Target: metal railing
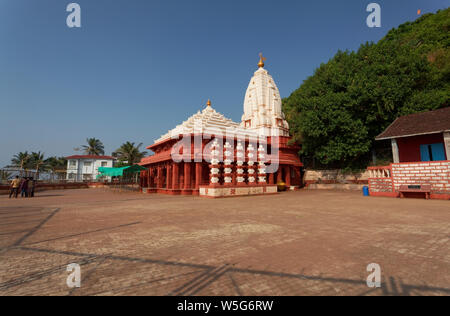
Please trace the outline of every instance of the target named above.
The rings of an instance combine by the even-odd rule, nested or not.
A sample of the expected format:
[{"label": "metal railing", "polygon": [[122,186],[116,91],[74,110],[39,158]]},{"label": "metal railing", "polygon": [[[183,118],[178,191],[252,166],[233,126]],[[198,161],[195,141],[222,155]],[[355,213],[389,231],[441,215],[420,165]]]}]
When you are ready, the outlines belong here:
[{"label": "metal railing", "polygon": [[139,184],[139,176],[135,176],[121,179],[117,178],[105,177],[97,179],[95,175],[74,173],[69,171],[41,171],[37,172],[36,170],[23,170],[16,168],[4,168],[0,170],[0,186],[9,185],[16,176],[23,177],[31,177],[40,183],[56,184],[79,183],[114,183],[114,181],[118,181],[118,183],[129,184]]},{"label": "metal railing", "polygon": [[54,173],[50,172],[38,173],[35,172],[6,169],[0,169],[0,192],[4,193],[5,191],[9,189],[12,180],[17,176],[21,178],[26,177],[33,177],[34,180],[39,179],[35,183],[36,190],[43,189],[59,189],[91,188],[95,188],[105,190],[116,193],[134,193],[141,192],[141,180],[139,174],[132,174],[121,177],[107,177],[96,179],[92,179],[92,177],[72,177],[68,179],[67,173],[63,172]]}]

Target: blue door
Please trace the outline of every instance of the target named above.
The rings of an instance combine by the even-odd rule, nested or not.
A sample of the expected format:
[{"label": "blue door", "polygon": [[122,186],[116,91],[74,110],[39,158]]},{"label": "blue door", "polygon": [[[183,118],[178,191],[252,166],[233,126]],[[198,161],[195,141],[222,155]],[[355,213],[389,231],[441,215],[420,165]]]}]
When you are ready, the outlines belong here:
[{"label": "blue door", "polygon": [[437,143],[435,144],[430,144],[420,145],[421,159],[421,161],[441,161],[446,160],[444,144],[442,143]]},{"label": "blue door", "polygon": [[420,145],[421,159],[421,161],[425,161],[424,162],[432,160],[430,158],[430,154],[429,145]]},{"label": "blue door", "polygon": [[431,144],[431,148],[433,159],[433,161],[441,161],[446,160],[444,144],[442,143]]}]

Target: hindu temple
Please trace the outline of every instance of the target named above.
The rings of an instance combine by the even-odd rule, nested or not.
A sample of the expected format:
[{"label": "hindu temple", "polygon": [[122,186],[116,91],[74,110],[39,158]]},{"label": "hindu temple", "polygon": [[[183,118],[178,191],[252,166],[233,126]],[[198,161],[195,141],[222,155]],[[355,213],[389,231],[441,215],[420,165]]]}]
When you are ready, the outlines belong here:
[{"label": "hindu temple", "polygon": [[282,110],[282,102],[279,90],[273,78],[265,68],[265,59],[261,54],[258,68],[251,77],[244,99],[242,120],[237,123],[215,110],[209,99],[205,107],[174,128],[163,135],[148,147],[154,154],[142,159],[140,165],[148,169],[141,173],[141,185],[143,193],[156,193],[178,195],[198,195],[211,198],[232,196],[277,193],[277,183],[284,183],[287,189],[293,190],[301,186],[301,170],[302,164],[298,155],[300,148],[299,144],[292,144],[289,132],[289,125]]}]

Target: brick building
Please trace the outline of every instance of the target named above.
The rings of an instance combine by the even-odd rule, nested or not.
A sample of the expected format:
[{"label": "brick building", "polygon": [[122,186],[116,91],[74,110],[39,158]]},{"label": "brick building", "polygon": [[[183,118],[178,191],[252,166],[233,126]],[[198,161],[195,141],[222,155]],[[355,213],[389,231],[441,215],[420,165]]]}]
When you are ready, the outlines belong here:
[{"label": "brick building", "polygon": [[431,198],[450,199],[449,171],[450,167],[450,107],[437,110],[404,116],[397,119],[381,134],[375,139],[380,140],[391,140],[393,159],[394,163],[388,166],[368,168],[371,174],[369,181],[370,194],[374,196],[399,196],[402,191],[413,191],[426,186],[430,192]]}]

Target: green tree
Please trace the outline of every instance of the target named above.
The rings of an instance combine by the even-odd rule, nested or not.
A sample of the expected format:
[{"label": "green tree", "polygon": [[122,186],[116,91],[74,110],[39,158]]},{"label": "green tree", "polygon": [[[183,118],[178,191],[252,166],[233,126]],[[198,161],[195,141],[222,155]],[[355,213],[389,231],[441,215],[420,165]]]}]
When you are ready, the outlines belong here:
[{"label": "green tree", "polygon": [[131,142],[127,141],[126,143],[122,144],[120,148],[116,150],[113,154],[113,156],[118,158],[119,162],[119,165],[130,165],[128,166],[138,163],[145,156],[147,152],[139,150],[141,149],[142,143],[137,144],[136,146],[134,142]]},{"label": "green tree", "polygon": [[377,43],[364,43],[357,52],[340,51],[328,62],[320,66],[311,77],[307,78],[299,88],[283,101],[283,107],[295,140],[302,143],[302,154],[304,158],[316,159],[321,165],[328,167],[355,168],[364,168],[369,161],[371,152],[378,144],[373,139],[399,116],[448,106],[450,97],[450,36],[450,8],[435,14],[429,14],[412,23],[406,23],[391,31]]},{"label": "green tree", "polygon": [[12,175],[12,173],[4,170],[0,170],[0,180],[1,182],[5,182],[9,180]]},{"label": "green tree", "polygon": [[40,152],[32,152],[31,155],[30,163],[33,169],[35,169],[36,173],[36,180],[38,180],[40,171],[45,164],[45,159],[44,154],[39,151]]},{"label": "green tree", "polygon": [[22,177],[24,172],[26,173],[29,166],[29,164],[31,157],[27,151],[24,152],[19,152],[18,154],[14,155],[12,159],[11,160],[12,166],[19,168],[20,168],[20,173]]},{"label": "green tree", "polygon": [[88,138],[87,140],[86,138],[87,145],[83,145],[81,146],[85,154],[90,155],[104,155],[104,147],[103,143],[99,140],[95,138]]},{"label": "green tree", "polygon": [[59,173],[65,173],[67,169],[67,159],[63,157],[50,157],[46,159],[44,164],[45,168],[46,171],[50,171],[51,173],[52,180],[54,179],[54,175]]}]

